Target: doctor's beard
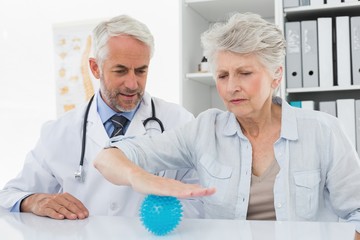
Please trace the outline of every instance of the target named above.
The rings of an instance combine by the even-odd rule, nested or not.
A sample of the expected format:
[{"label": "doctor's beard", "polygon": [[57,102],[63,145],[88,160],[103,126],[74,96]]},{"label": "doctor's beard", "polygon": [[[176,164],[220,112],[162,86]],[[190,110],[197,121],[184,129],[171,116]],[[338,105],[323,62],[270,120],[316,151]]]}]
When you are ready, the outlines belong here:
[{"label": "doctor's beard", "polygon": [[[118,89],[111,91],[104,86],[104,84],[101,84],[100,87],[101,91],[101,95],[103,99],[114,111],[123,112],[128,112],[134,110],[142,99],[144,93],[143,89],[129,90],[131,89],[126,88],[123,90],[118,90]],[[125,97],[122,95],[136,95],[136,99],[129,100],[123,99]]]}]

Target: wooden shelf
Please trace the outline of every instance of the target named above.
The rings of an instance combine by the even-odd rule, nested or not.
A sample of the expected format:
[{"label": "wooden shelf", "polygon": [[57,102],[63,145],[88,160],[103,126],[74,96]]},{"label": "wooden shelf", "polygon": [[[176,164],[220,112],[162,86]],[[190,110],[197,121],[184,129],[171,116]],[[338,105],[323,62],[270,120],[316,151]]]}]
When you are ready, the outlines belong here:
[{"label": "wooden shelf", "polygon": [[258,14],[269,21],[274,21],[275,11],[275,0],[186,0],[181,0],[180,19],[180,40],[181,52],[180,56],[181,68],[180,79],[181,83],[180,94],[180,104],[196,116],[200,113],[210,108],[214,108],[225,109],[223,102],[220,98],[216,90],[216,82],[213,78],[211,73],[206,73],[198,72],[198,65],[201,61],[204,55],[201,43],[201,36],[210,26],[216,22],[222,22],[234,12],[253,12]]},{"label": "wooden shelf", "polygon": [[304,6],[289,8],[284,8],[284,15],[288,20],[293,21],[298,19],[305,20],[310,19],[314,19],[320,17],[329,17],[345,15],[348,16],[358,16],[360,9],[360,2],[344,2],[336,4],[326,4],[318,6]]},{"label": "wooden shelf", "polygon": [[360,85],[351,85],[353,86],[348,86],[344,87],[340,86],[326,87],[321,87],[303,88],[290,88],[286,89],[286,92],[289,93],[298,93],[317,92],[322,92],[341,91],[345,91],[360,90]]},{"label": "wooden shelf", "polygon": [[200,73],[190,73],[186,74],[186,78],[190,80],[196,81],[206,85],[213,86],[215,86],[215,80],[213,78],[212,73],[208,72],[209,73],[204,73],[198,72]]},{"label": "wooden shelf", "polygon": [[231,11],[252,12],[255,12],[259,14],[263,17],[267,19],[274,19],[274,0],[250,0],[252,1],[244,0],[185,0],[185,3],[205,19],[210,22],[222,21],[229,13],[232,13],[227,10],[231,8]]}]

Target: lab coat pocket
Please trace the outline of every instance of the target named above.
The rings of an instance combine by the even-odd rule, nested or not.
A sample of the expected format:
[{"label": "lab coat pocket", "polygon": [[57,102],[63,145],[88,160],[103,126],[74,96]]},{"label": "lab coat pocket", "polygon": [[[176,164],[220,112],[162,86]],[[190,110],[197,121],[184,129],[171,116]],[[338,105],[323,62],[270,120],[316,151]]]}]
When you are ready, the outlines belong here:
[{"label": "lab coat pocket", "polygon": [[296,205],[296,212],[298,216],[309,220],[314,217],[317,212],[319,203],[319,187],[321,179],[320,174],[320,169],[316,169],[318,170],[306,171],[298,172],[294,173],[294,179],[296,187],[295,189],[296,193],[296,199],[295,197]]},{"label": "lab coat pocket", "polygon": [[201,184],[205,187],[215,187],[217,192],[213,195],[207,198],[208,201],[214,203],[222,203],[227,194],[227,192],[232,173],[232,168],[215,161],[210,157],[204,157],[200,159],[199,164],[198,170],[199,176],[201,180]]}]

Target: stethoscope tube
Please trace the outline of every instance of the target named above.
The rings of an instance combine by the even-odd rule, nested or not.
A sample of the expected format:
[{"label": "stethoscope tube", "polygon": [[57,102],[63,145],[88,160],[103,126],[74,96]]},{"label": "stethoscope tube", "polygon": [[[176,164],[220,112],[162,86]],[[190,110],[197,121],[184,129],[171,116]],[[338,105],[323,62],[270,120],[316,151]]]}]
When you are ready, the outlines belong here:
[{"label": "stethoscope tube", "polygon": [[154,104],[153,99],[151,99],[152,115],[152,116],[144,120],[143,124],[144,126],[145,127],[148,122],[152,120],[157,122],[159,125],[162,133],[163,131],[164,133],[164,128],[162,123],[161,120],[156,117],[155,107]]},{"label": "stethoscope tube", "polygon": [[83,125],[82,142],[81,155],[78,169],[75,173],[75,179],[76,179],[81,182],[84,182],[85,176],[84,177],[83,165],[85,152],[86,146],[86,138],[87,126],[87,122],[88,116],[92,101],[93,101],[94,97],[94,94],[90,99],[85,112]]}]

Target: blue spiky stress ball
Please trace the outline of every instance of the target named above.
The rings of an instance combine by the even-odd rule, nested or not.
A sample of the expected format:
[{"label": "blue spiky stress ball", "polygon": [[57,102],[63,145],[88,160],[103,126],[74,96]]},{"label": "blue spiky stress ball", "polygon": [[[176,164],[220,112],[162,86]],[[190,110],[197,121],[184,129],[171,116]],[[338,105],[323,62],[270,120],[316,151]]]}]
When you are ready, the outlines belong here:
[{"label": "blue spiky stress ball", "polygon": [[183,213],[182,204],[177,198],[173,197],[166,196],[148,195],[144,199],[140,208],[140,219],[147,230],[155,235],[161,236],[169,233],[175,229],[181,221]]}]

